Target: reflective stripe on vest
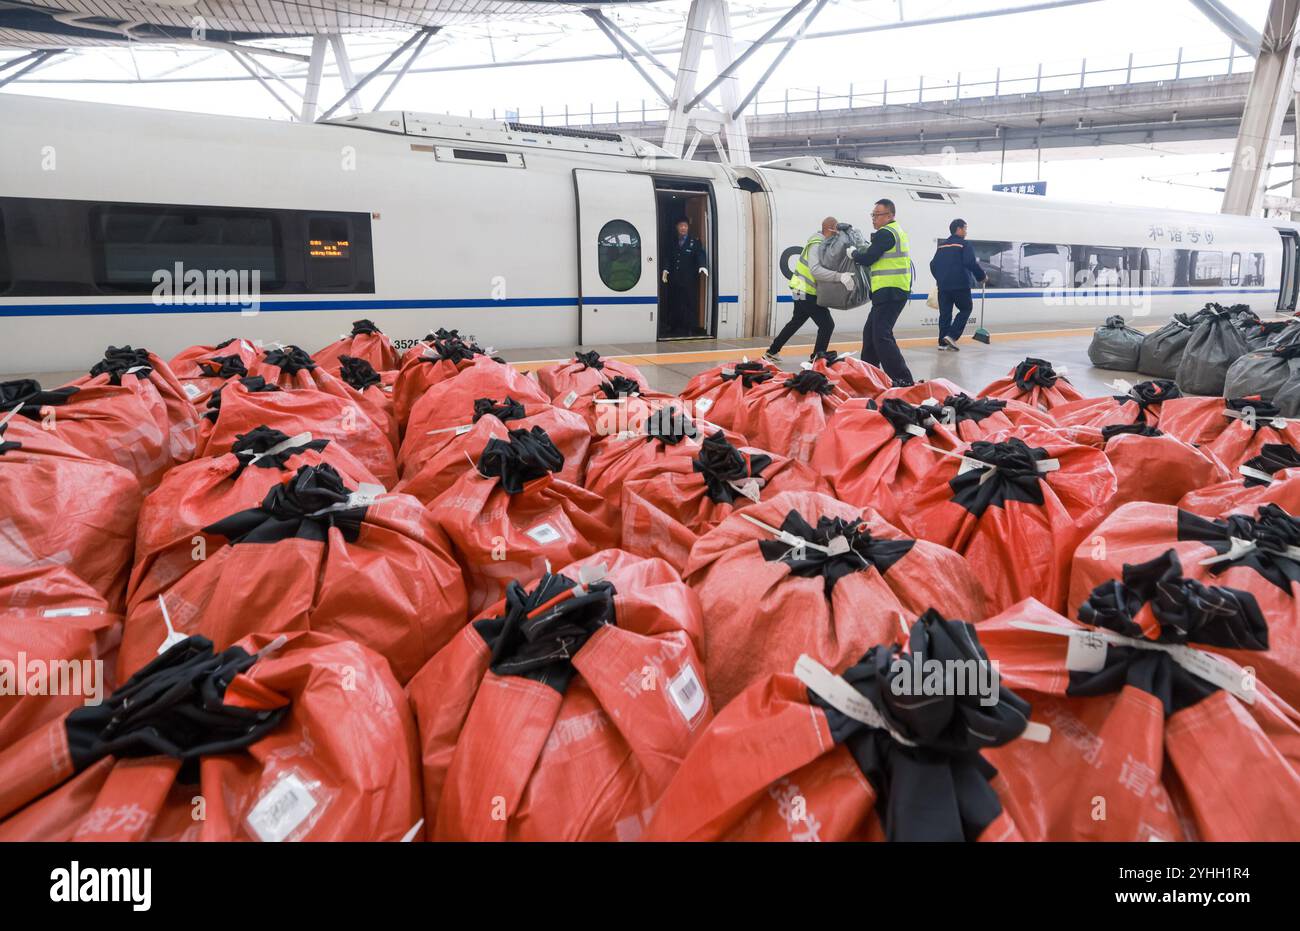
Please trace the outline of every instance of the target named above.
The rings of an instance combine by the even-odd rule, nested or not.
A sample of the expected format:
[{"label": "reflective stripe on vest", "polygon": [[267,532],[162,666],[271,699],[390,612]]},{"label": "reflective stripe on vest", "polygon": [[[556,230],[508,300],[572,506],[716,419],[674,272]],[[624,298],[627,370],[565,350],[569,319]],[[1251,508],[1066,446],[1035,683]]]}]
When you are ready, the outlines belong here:
[{"label": "reflective stripe on vest", "polygon": [[791,289],[814,297],[817,292],[817,285],[807,261],[809,249],[822,242],[822,238],[819,234],[809,238],[796,263],[790,282]]},{"label": "reflective stripe on vest", "polygon": [[883,254],[868,270],[872,291],[889,287],[910,291],[912,283],[912,264],[910,259],[909,238],[896,221],[892,221],[881,228],[890,230],[895,237],[896,245],[894,249]]}]

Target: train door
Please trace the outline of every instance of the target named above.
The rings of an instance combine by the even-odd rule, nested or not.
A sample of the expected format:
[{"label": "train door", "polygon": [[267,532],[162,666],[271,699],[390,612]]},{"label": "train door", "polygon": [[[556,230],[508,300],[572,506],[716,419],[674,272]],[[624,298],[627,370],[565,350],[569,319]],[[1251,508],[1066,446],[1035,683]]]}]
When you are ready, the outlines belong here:
[{"label": "train door", "polygon": [[656,338],[658,290],[658,240],[655,195],[652,179],[646,175],[574,168],[575,193],[577,206],[580,322],[579,338],[582,345],[651,342]]},{"label": "train door", "polygon": [[1297,293],[1300,288],[1300,233],[1290,229],[1278,229],[1282,242],[1282,253],[1281,274],[1277,310],[1285,312],[1293,312],[1297,306]]},{"label": "train door", "polygon": [[[716,335],[716,234],[710,185],[706,182],[660,178],[655,183],[661,262],[659,297],[660,315],[657,334],[659,340],[706,338]],[[706,275],[699,273],[691,256],[679,253],[678,223],[683,220],[688,223],[688,236],[698,242],[704,251]]]}]

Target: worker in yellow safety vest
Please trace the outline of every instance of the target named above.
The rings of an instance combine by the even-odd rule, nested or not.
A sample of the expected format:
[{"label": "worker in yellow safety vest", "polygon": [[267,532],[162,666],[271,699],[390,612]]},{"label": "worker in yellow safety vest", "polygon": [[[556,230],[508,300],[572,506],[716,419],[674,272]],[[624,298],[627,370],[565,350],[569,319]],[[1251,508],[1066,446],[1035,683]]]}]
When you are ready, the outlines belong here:
[{"label": "worker in yellow safety vest", "polygon": [[867,247],[850,248],[849,253],[857,264],[866,267],[870,283],[872,308],[864,325],[862,360],[881,366],[897,385],[910,385],[914,381],[893,334],[895,324],[910,298],[914,271],[910,256],[908,234],[898,225],[894,201],[882,199],[875,203],[871,216],[874,232]]},{"label": "worker in yellow safety vest", "polygon": [[828,308],[819,304],[817,300],[818,281],[829,281],[844,277],[822,266],[820,259],[822,243],[837,232],[838,221],[833,217],[825,217],[822,222],[820,232],[810,237],[798,258],[789,281],[793,296],[793,312],[791,318],[782,329],[764,355],[765,360],[774,364],[781,364],[780,350],[795,333],[810,319],[817,325],[817,331],[812,358],[827,350],[834,328],[834,322]]}]

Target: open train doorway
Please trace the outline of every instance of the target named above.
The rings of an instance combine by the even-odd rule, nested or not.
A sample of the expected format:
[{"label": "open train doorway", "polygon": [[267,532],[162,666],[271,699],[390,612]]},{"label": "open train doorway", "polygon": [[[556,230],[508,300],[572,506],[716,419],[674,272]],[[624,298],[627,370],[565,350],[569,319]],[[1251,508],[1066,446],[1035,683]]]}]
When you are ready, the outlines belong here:
[{"label": "open train doorway", "polygon": [[680,179],[655,179],[659,253],[662,258],[659,285],[659,303],[658,340],[670,340],[708,338],[716,335],[716,221],[711,186],[706,182],[693,182]]},{"label": "open train doorway", "polygon": [[1288,313],[1295,311],[1297,307],[1297,296],[1300,292],[1300,233],[1293,229],[1279,228],[1283,248],[1282,253],[1281,274],[1277,310]]}]

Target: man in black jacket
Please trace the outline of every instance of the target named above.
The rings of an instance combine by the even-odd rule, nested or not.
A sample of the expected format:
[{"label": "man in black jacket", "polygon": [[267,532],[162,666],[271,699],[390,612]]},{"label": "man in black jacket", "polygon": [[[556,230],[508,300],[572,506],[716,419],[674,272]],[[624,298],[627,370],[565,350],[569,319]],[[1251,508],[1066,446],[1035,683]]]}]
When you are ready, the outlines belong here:
[{"label": "man in black jacket", "polygon": [[676,223],[676,237],[665,260],[661,277],[667,288],[667,336],[695,336],[698,324],[700,284],[707,282],[708,266],[706,253],[699,240],[690,235],[690,222],[683,218]]},{"label": "man in black jacket", "polygon": [[[930,269],[936,283],[939,307],[939,329],[938,348],[942,351],[959,351],[957,344],[973,310],[972,287],[973,282],[985,283],[988,275],[980,265],[973,249],[965,240],[967,233],[967,222],[963,219],[954,219],[950,225],[950,237],[939,245],[930,263]],[[959,312],[953,321],[952,312],[955,305]]]},{"label": "man in black jacket", "polygon": [[868,248],[849,248],[848,253],[855,262],[867,268],[870,281],[872,308],[868,315],[863,334],[862,360],[883,368],[896,385],[912,385],[913,378],[894,337],[893,328],[910,298],[913,275],[908,236],[895,220],[895,204],[889,199],[880,199],[874,206],[871,216],[874,230]]}]

